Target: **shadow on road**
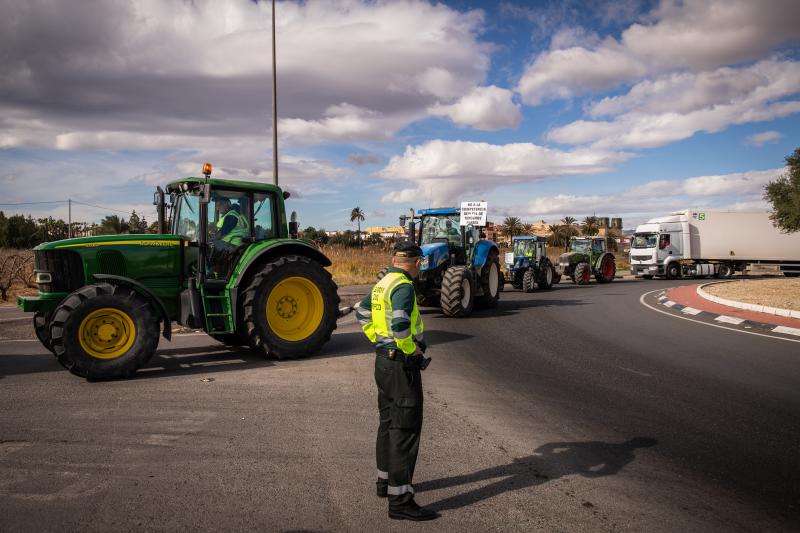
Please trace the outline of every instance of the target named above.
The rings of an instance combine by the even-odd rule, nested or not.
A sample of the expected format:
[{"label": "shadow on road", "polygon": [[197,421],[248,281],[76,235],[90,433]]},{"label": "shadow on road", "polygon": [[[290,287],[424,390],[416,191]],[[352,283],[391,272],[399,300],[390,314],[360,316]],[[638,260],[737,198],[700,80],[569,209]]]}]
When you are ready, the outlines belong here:
[{"label": "shadow on road", "polygon": [[[577,306],[591,304],[577,299],[544,299],[531,293],[531,299],[521,300],[500,300],[496,308],[484,309],[476,309],[473,313],[466,317],[459,318],[456,320],[484,319],[487,317],[505,317],[518,314],[519,310],[534,308],[572,306]],[[426,316],[445,317],[439,308],[425,308],[420,311],[421,314]]]},{"label": "shadow on road", "polygon": [[634,451],[639,448],[655,446],[658,442],[653,438],[638,437],[619,444],[595,441],[550,443],[537,448],[532,455],[515,459],[509,464],[492,467],[474,473],[427,481],[414,485],[418,492],[428,491],[500,478],[493,483],[429,504],[429,507],[438,511],[456,509],[474,504],[506,492],[536,486],[561,477],[576,474],[586,477],[600,477],[614,475],[635,459]]}]

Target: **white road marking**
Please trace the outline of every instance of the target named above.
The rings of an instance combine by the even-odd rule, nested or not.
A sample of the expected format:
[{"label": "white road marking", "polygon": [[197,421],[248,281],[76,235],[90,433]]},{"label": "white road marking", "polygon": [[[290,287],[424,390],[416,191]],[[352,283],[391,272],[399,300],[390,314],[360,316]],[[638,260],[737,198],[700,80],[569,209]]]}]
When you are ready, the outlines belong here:
[{"label": "white road marking", "polygon": [[663,302],[663,306],[664,305],[668,307],[672,307],[677,304],[676,303],[672,301],[668,300],[668,301]]},{"label": "white road marking", "polygon": [[714,319],[715,321],[732,324],[737,325],[741,324],[745,320],[743,319],[737,318],[724,315],[720,315]]},{"label": "white road marking", "polygon": [[658,288],[657,290],[646,292],[640,298],[640,303],[646,307],[656,312],[678,319],[686,320],[692,322],[703,325],[723,329],[729,331],[752,335],[760,336],[784,341],[800,343],[800,340],[790,339],[788,338],[758,333],[710,323],[692,318],[681,316],[656,308],[645,302],[645,297],[658,291]]},{"label": "white road marking", "polygon": [[778,326],[772,330],[773,332],[793,335],[800,336],[800,328],[795,328],[784,326]]},{"label": "white road marking", "polygon": [[696,315],[702,312],[701,310],[690,307],[684,307],[681,311],[682,313],[692,315]]},{"label": "white road marking", "polygon": [[639,375],[647,377],[652,377],[652,375],[647,373],[628,368],[619,366],[621,367],[617,367],[625,371]]}]

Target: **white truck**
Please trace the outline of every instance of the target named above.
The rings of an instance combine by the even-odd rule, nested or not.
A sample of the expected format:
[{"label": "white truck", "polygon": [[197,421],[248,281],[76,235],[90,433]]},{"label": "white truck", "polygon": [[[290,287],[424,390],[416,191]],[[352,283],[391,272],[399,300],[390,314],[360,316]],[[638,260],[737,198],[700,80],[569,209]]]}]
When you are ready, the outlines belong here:
[{"label": "white truck", "polygon": [[715,276],[719,278],[728,278],[738,271],[743,272],[751,265],[767,265],[776,266],[787,276],[800,276],[800,232],[786,234],[774,226],[767,211],[741,211],[706,209],[690,209],[683,211],[674,212],[667,216],[652,219],[637,227],[631,243],[630,256],[631,274],[648,279],[658,276],[674,279],[684,276]]}]

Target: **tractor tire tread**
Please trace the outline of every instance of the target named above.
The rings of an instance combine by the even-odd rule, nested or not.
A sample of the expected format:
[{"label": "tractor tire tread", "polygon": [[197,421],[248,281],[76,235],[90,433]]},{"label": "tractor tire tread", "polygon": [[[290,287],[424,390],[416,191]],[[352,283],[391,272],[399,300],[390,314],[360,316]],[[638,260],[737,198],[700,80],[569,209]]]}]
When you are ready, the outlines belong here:
[{"label": "tractor tire tread", "polygon": [[442,282],[440,300],[441,309],[445,315],[452,317],[462,317],[467,316],[471,313],[473,306],[472,300],[466,308],[462,304],[461,286],[464,278],[468,278],[472,282],[470,273],[465,266],[452,266],[445,271]]}]

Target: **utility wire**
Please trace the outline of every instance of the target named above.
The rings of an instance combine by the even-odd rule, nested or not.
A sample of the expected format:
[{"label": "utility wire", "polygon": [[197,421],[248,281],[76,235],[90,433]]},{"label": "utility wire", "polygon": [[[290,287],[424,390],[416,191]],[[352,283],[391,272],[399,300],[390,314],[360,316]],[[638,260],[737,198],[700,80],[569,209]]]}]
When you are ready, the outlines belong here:
[{"label": "utility wire", "polygon": [[18,206],[29,205],[48,204],[63,203],[67,203],[69,200],[60,200],[56,201],[45,201],[29,202],[7,203],[0,203],[0,206]]},{"label": "utility wire", "polygon": [[119,212],[120,213],[127,214],[130,212],[107,207],[91,204],[75,200],[72,200],[73,203],[77,204],[96,208],[111,211]]},{"label": "utility wire", "polygon": [[[62,203],[65,204],[69,202],[69,200],[56,200],[54,201],[21,202],[11,203],[0,203],[0,206],[24,206],[31,205],[54,204],[58,204]],[[104,210],[127,214],[130,212],[104,206],[96,205],[72,199],[72,203]]]}]

